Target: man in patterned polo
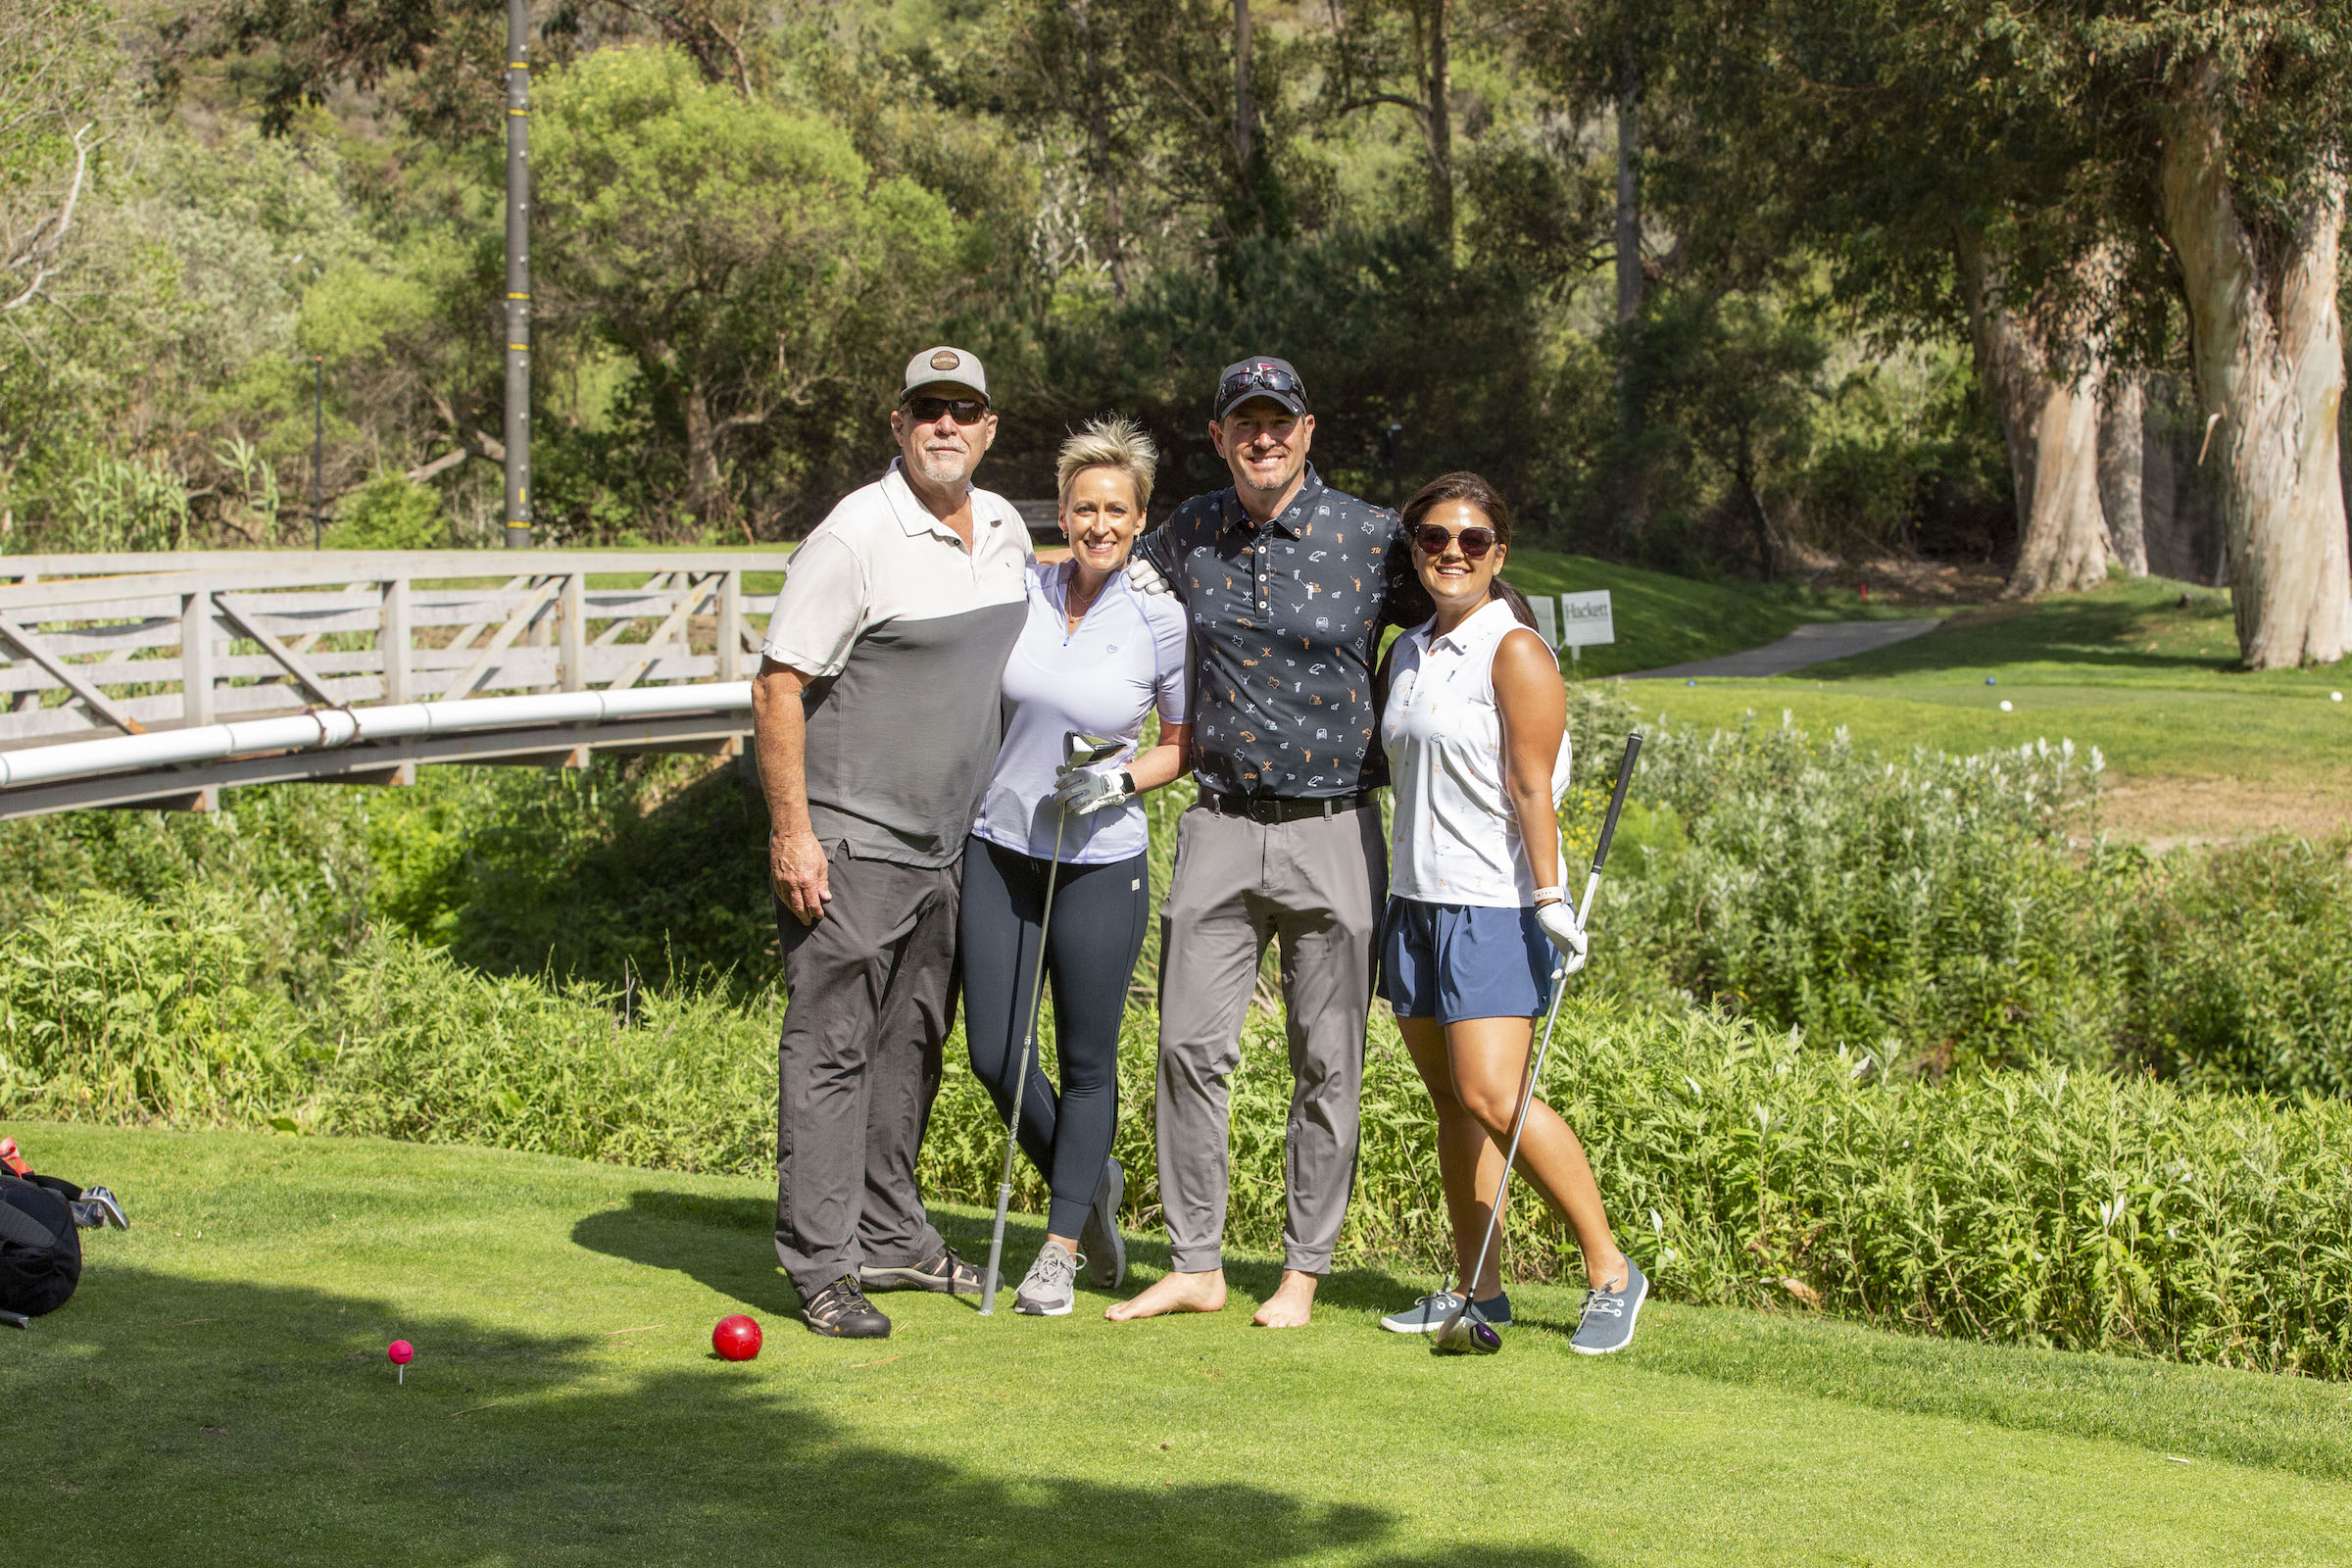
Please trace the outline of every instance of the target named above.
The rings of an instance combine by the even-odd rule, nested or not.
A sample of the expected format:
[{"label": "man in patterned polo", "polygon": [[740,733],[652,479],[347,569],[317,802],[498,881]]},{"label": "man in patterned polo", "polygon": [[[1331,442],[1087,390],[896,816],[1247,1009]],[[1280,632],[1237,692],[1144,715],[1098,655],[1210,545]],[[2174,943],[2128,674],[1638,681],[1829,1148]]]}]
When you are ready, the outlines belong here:
[{"label": "man in patterned polo", "polygon": [[1374,791],[1387,781],[1371,680],[1384,626],[1417,624],[1433,613],[1395,514],[1327,487],[1306,462],[1315,427],[1298,375],[1285,360],[1257,357],[1227,368],[1211,405],[1210,436],[1233,475],[1233,487],[1190,499],[1137,546],[1131,577],[1181,597],[1193,625],[1196,806],[1182,817],[1174,874],[1163,906],[1156,1130],[1161,1202],[1171,1242],[1171,1273],[1106,1314],[1113,1319],[1221,1309],[1227,1297],[1220,1253],[1228,1192],[1228,1079],[1240,1060],[1240,1035],[1265,942],[1278,938],[1294,1088],[1287,1129],[1285,1276],[1253,1320],[1268,1327],[1304,1325],[1341,1228],[1356,1169],[1359,1098],[1377,925],[1387,891],[1386,848]]}]

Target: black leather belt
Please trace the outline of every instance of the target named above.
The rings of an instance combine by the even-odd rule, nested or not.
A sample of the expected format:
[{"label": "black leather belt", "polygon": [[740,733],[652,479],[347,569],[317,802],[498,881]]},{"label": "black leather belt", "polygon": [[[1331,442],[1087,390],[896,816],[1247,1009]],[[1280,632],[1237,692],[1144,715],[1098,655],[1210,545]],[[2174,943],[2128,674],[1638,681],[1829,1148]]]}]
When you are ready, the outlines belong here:
[{"label": "black leather belt", "polygon": [[1201,806],[1215,814],[1247,818],[1261,823],[1283,823],[1308,817],[1326,818],[1376,805],[1375,791],[1363,791],[1344,796],[1317,799],[1269,797],[1251,797],[1224,794],[1203,789],[1199,797]]}]

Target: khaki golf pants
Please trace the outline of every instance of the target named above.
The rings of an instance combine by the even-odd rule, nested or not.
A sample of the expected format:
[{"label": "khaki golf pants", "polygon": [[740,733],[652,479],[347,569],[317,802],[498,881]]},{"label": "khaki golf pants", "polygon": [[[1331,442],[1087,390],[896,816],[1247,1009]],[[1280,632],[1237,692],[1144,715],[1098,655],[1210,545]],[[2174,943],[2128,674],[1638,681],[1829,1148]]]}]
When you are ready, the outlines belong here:
[{"label": "khaki golf pants", "polygon": [[1176,861],[1163,907],[1156,1129],[1160,1191],[1174,1270],[1194,1273],[1219,1268],[1228,1195],[1228,1080],[1241,1059],[1241,1033],[1264,944],[1279,938],[1289,1054],[1294,1079],[1286,1135],[1286,1267],[1326,1274],[1352,1187],[1357,1156],[1360,1092],[1378,916],[1387,893],[1386,848],[1376,806],[1270,825],[1195,807],[1180,821]]}]

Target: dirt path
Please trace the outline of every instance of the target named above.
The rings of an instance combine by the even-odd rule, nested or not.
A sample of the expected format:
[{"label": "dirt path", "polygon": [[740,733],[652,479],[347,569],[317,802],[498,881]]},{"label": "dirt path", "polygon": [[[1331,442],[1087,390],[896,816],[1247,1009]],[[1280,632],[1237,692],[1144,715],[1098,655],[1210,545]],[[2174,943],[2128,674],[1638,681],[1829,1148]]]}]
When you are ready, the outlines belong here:
[{"label": "dirt path", "polygon": [[1915,638],[1938,628],[1941,619],[1917,619],[1827,622],[1803,626],[1778,642],[1720,658],[1686,662],[1626,675],[1627,679],[1720,677],[1759,678],[1782,674],[1813,664],[1855,656]]}]

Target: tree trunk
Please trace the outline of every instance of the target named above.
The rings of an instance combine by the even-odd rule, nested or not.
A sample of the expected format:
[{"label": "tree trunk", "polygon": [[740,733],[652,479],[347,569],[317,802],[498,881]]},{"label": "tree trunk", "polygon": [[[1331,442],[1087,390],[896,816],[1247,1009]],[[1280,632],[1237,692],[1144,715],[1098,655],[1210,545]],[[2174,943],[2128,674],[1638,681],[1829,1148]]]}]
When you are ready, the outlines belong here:
[{"label": "tree trunk", "polygon": [[1112,153],[1097,40],[1087,0],[1076,0],[1073,8],[1083,43],[1087,128],[1094,177],[1103,194],[1105,225],[1104,258],[1115,300],[1122,303],[1128,298],[1127,265],[1124,250],[1123,214],[1117,165]]},{"label": "tree trunk", "polygon": [[2105,580],[2109,557],[2105,519],[2100,507],[2097,466],[2098,402],[2096,354],[2086,368],[2071,374],[2052,375],[2037,332],[2002,299],[2002,268],[1976,233],[1962,233],[1955,248],[1967,300],[1978,377],[2000,414],[2014,478],[2019,525],[2019,556],[2003,597],[2022,598],[2085,589]]},{"label": "tree trunk", "polygon": [[2176,100],[2158,172],[2162,223],[2182,277],[2199,396],[2208,415],[2220,415],[2208,462],[2219,466],[2229,572],[2241,658],[2251,669],[2337,662],[2352,639],[2352,588],[2337,444],[2337,414],[2345,373],[2336,297],[2339,233],[2344,220],[2345,184],[2342,172],[2317,172],[2291,231],[2259,233],[2240,217],[2232,186],[2211,65]]},{"label": "tree trunk", "polygon": [[2098,488],[2113,552],[2131,577],[2149,575],[2143,501],[2144,448],[2143,438],[2144,387],[2137,373],[2124,372],[2110,379],[2100,410],[2098,435]]},{"label": "tree trunk", "polygon": [[1426,105],[1424,122],[1428,152],[1428,178],[1432,233],[1444,255],[1452,256],[1455,218],[1451,161],[1450,89],[1446,0],[1430,0],[1427,13],[1426,66],[1423,95]]},{"label": "tree trunk", "polygon": [[1235,99],[1234,145],[1240,189],[1246,205],[1255,207],[1251,168],[1254,151],[1254,109],[1250,84],[1251,26],[1249,0],[1234,0]]},{"label": "tree trunk", "polygon": [[[1640,121],[1642,90],[1641,65],[1636,39],[1629,27],[1621,55],[1616,106],[1617,155],[1615,229],[1616,319],[1621,328],[1630,326],[1642,314],[1644,283],[1642,251]],[[1619,524],[1621,543],[1629,544],[1641,535],[1646,520],[1646,485],[1642,455],[1642,416],[1627,358],[1632,352],[1630,340],[1621,346],[1616,388],[1617,407]]]},{"label": "tree trunk", "polygon": [[716,454],[716,430],[710,413],[707,390],[697,381],[684,388],[682,401],[687,446],[688,502],[700,521],[707,524],[716,516],[720,502],[721,476]]}]

